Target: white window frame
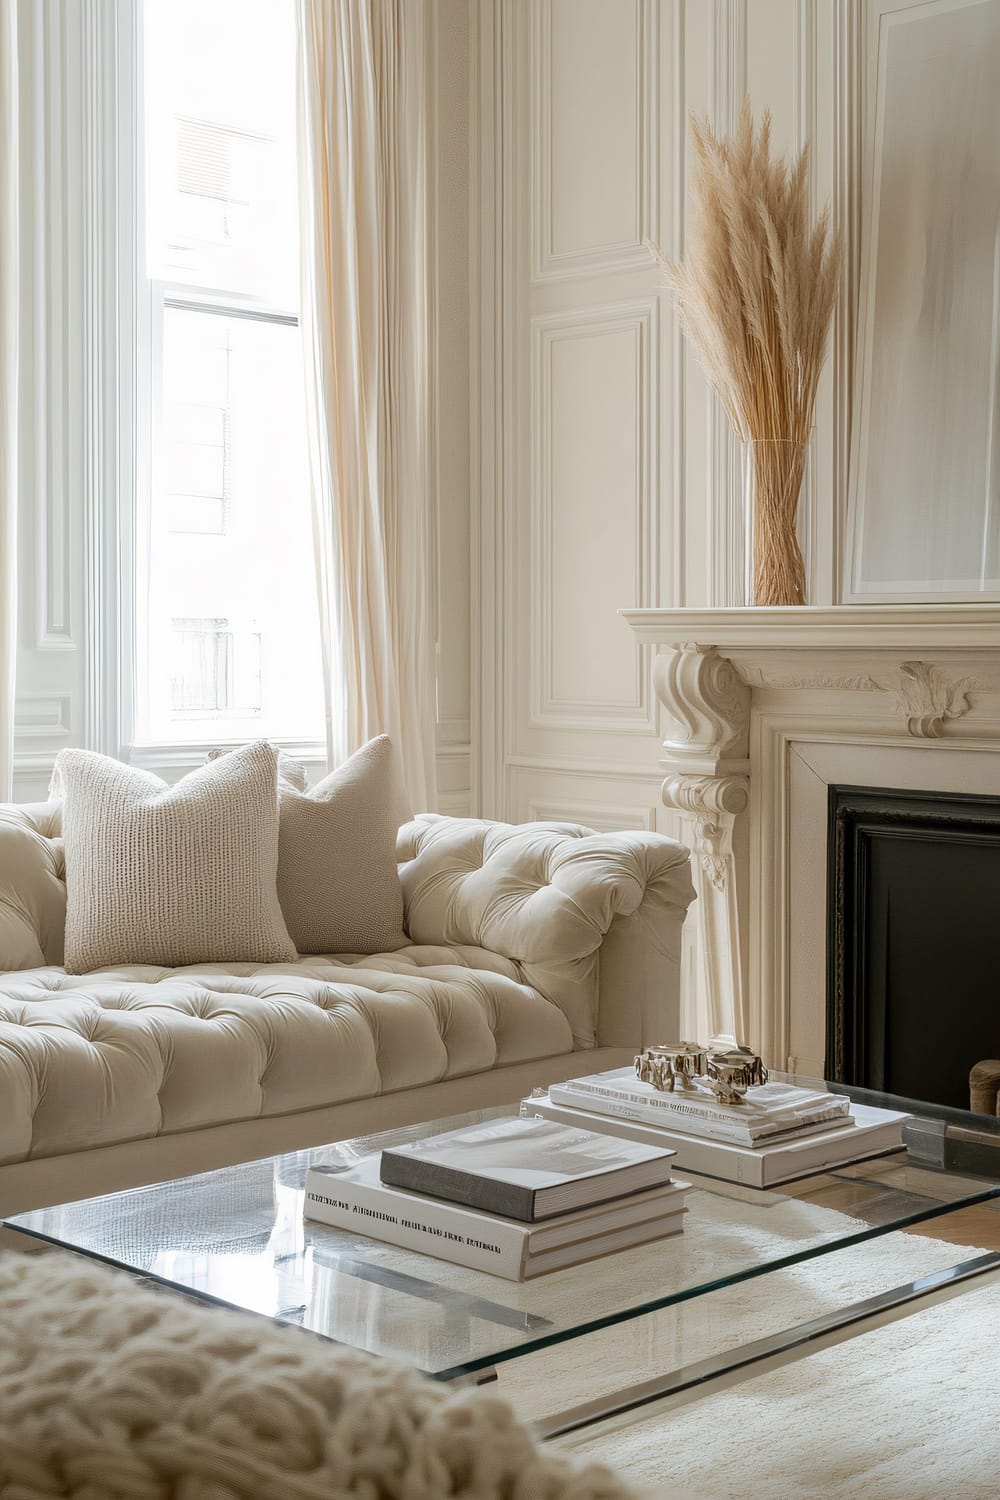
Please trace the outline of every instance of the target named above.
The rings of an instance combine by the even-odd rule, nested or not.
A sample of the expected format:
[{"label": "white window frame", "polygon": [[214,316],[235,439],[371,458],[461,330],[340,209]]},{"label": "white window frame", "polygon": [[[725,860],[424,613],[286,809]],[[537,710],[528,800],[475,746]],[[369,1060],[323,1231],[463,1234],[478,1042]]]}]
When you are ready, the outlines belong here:
[{"label": "white window frame", "polygon": [[[134,560],[143,538],[137,491],[150,483],[150,362],[151,317],[148,298],[139,296],[137,207],[142,200],[144,153],[139,106],[141,11],[137,0],[34,0],[18,7],[21,229],[19,431],[19,623],[14,794],[21,800],[44,800],[56,754],[65,745],[80,745],[145,767],[171,780],[200,764],[219,735],[198,743],[137,743],[134,683],[138,659]],[[326,744],[283,737],[275,742],[319,773],[326,765]]]},{"label": "white window frame", "polygon": [[[113,683],[106,674],[94,687],[105,702],[105,713],[117,726],[120,757],[169,778],[202,763],[210,748],[244,742],[248,736],[219,719],[197,739],[179,741],[140,737],[139,726],[151,722],[141,668],[148,658],[142,612],[135,608],[136,594],[148,574],[150,505],[161,442],[158,424],[161,402],[163,319],[166,308],[176,307],[297,327],[298,317],[262,298],[174,281],[147,279],[144,261],[145,145],[142,129],[142,0],[111,0],[118,12],[118,79],[120,150],[117,175],[119,322],[119,411],[132,419],[120,421],[118,471],[121,481],[116,530],[120,543],[117,563],[118,669]],[[321,772],[327,765],[327,745],[318,739],[267,736],[304,764]]]}]

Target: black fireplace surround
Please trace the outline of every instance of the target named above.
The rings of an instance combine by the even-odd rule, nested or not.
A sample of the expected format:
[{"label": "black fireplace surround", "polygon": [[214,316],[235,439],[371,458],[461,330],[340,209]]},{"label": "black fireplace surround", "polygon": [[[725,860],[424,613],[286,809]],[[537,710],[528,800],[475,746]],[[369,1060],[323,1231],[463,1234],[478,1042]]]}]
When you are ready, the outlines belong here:
[{"label": "black fireplace surround", "polygon": [[1000,797],[833,786],[829,787],[828,890],[827,1076],[833,1080],[968,1110],[969,1070],[979,1060],[1000,1056]]}]

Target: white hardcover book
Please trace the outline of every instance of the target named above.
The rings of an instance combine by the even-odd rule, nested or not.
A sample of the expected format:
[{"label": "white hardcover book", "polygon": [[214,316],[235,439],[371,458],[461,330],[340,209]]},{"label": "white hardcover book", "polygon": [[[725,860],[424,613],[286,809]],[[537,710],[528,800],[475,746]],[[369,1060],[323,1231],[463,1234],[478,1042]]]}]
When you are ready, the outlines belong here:
[{"label": "white hardcover book", "polygon": [[674,1213],[643,1221],[615,1232],[603,1234],[587,1240],[573,1242],[550,1251],[532,1255],[527,1258],[522,1279],[529,1280],[538,1276],[594,1260],[682,1232],[684,1211],[682,1207]]},{"label": "white hardcover book", "polygon": [[658,1140],[677,1149],[676,1165],[680,1169],[756,1188],[771,1187],[825,1168],[861,1160],[899,1148],[902,1143],[902,1127],[909,1115],[859,1104],[850,1104],[853,1130],[834,1129],[775,1144],[752,1147],[688,1136],[618,1115],[605,1115],[555,1102],[551,1090],[548,1098],[529,1098],[524,1105],[545,1118],[567,1122],[577,1119],[589,1129],[604,1129],[618,1137],[650,1143]]},{"label": "white hardcover book", "polygon": [[[633,1069],[623,1068],[566,1080],[561,1087],[619,1103],[660,1111],[672,1118],[675,1128],[747,1144],[766,1136],[810,1124],[824,1123],[841,1117],[849,1119],[848,1102],[844,1096],[825,1091],[809,1089],[776,1080],[747,1089],[743,1105],[720,1104],[705,1084],[667,1092],[637,1078]],[[698,1121],[705,1121],[705,1127],[699,1128]]]},{"label": "white hardcover book", "polygon": [[564,1265],[609,1252],[610,1246],[599,1248],[613,1236],[634,1235],[632,1242],[678,1231],[688,1184],[674,1182],[599,1206],[571,1212],[537,1226],[387,1186],[380,1181],[378,1153],[346,1166],[315,1164],[307,1170],[303,1215],[308,1218],[515,1281],[555,1268],[554,1256]]},{"label": "white hardcover book", "polygon": [[798,1137],[809,1131],[827,1131],[852,1124],[850,1113],[838,1108],[836,1112],[822,1111],[816,1119],[781,1120],[764,1127],[755,1127],[752,1122],[733,1122],[727,1117],[704,1116],[660,1105],[658,1098],[626,1098],[609,1091],[601,1093],[580,1090],[571,1082],[550,1085],[550,1097],[556,1102],[587,1109],[597,1114],[629,1118],[688,1135],[742,1146],[755,1147],[769,1141]]}]

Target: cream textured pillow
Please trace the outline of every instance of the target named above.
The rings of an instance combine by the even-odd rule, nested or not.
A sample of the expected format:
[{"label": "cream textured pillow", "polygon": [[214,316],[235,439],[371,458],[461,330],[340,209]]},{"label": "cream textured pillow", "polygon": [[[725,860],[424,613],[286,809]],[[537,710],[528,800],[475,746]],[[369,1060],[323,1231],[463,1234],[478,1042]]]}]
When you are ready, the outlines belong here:
[{"label": "cream textured pillow", "polygon": [[401,797],[391,741],[384,735],[372,739],[307,794],[282,777],[280,784],[280,818],[278,892],[286,923],[300,953],[374,953],[394,950],[409,943],[403,927],[403,901],[395,854]]},{"label": "cream textured pillow", "polygon": [[63,750],[57,758],[53,786],[62,795],[67,889],[65,968],[70,974],[123,964],[151,964],[171,967],[210,961],[280,962],[295,959],[295,950],[282,917],[275,886],[278,850],[277,758],[274,748],[260,741],[195,770],[172,787],[148,773],[86,750]]}]

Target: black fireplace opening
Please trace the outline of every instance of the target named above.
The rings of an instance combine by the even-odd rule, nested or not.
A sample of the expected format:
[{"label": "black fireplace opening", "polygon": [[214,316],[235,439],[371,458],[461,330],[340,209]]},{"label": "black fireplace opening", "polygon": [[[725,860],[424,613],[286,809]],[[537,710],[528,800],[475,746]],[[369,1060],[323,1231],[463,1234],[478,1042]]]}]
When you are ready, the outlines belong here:
[{"label": "black fireplace opening", "polygon": [[1000,797],[834,786],[829,787],[828,888],[827,1076],[833,1080],[968,1110],[970,1071],[975,1062],[1000,1056]]}]

